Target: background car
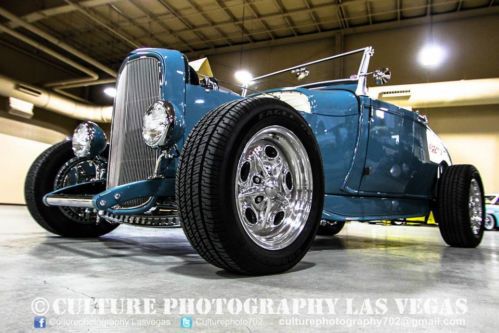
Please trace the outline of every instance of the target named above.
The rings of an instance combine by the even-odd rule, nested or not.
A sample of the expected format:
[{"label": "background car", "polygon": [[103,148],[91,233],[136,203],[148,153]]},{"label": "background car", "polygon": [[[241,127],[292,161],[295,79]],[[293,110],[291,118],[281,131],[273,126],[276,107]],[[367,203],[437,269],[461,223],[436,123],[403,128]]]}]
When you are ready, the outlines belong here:
[{"label": "background car", "polygon": [[487,195],[485,196],[486,204],[486,215],[485,226],[484,224],[485,229],[490,231],[499,228],[499,194],[493,194],[491,195]]}]

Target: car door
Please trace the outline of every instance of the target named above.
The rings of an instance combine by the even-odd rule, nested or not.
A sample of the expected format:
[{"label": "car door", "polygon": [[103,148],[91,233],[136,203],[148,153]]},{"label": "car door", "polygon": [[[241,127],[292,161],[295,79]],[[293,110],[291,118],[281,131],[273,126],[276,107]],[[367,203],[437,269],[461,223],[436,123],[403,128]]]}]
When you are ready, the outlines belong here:
[{"label": "car door", "polygon": [[380,195],[388,194],[425,196],[430,194],[431,186],[436,169],[429,159],[426,138],[426,125],[423,119],[417,113],[396,107],[384,102],[373,100],[369,120],[369,132],[364,171],[359,189],[361,193],[370,193]]}]

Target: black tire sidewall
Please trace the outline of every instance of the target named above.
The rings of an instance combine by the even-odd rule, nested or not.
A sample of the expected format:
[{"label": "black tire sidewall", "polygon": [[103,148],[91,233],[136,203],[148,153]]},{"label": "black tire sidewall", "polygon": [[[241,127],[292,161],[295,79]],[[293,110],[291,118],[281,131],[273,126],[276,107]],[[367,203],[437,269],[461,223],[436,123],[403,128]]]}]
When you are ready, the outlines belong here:
[{"label": "black tire sidewall", "polygon": [[107,233],[115,229],[117,225],[113,225],[102,220],[99,224],[86,224],[75,221],[64,214],[59,207],[52,207],[46,206],[43,202],[43,196],[54,190],[55,177],[63,165],[74,157],[71,146],[71,141],[64,141],[49,148],[40,155],[34,162],[30,168],[27,175],[25,185],[25,198],[28,210],[39,225],[50,232],[61,236],[70,237],[96,237]]},{"label": "black tire sidewall", "polygon": [[[477,169],[471,165],[454,165],[447,168],[444,172],[440,181],[439,187],[438,208],[435,216],[437,219],[440,231],[446,243],[452,246],[459,247],[477,247],[483,238],[486,212],[484,201],[484,190],[480,175]],[[480,190],[482,206],[482,222],[478,234],[473,233],[471,225],[469,210],[470,186],[473,179],[477,181]]]},{"label": "black tire sidewall", "polygon": [[[224,227],[229,229],[233,237],[232,246],[238,246],[240,255],[257,260],[263,259],[265,265],[278,266],[289,264],[290,261],[299,261],[309,248],[316,234],[322,212],[323,198],[324,191],[323,184],[322,160],[315,138],[306,121],[295,111],[279,102],[271,105],[267,104],[259,105],[241,117],[234,129],[234,134],[228,143],[224,160],[222,164],[221,175],[229,175],[229,177],[220,177],[220,185],[223,189],[219,209],[223,214]],[[244,148],[249,139],[261,129],[273,125],[282,126],[290,130],[298,137],[308,153],[308,157],[311,164],[313,176],[313,191],[312,206],[306,222],[300,234],[294,242],[285,248],[278,250],[267,250],[257,245],[245,231],[239,218],[235,201],[235,193],[234,182],[236,178],[238,162]]]},{"label": "black tire sidewall", "polygon": [[336,224],[332,225],[328,224],[319,226],[317,233],[317,235],[326,236],[333,236],[339,233],[343,228],[346,222],[342,221],[336,221]]}]

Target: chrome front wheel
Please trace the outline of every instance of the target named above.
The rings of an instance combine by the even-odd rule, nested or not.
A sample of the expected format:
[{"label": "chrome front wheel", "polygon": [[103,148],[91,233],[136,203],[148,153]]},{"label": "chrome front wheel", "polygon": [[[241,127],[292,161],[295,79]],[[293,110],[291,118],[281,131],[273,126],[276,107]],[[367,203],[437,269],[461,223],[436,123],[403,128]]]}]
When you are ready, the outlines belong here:
[{"label": "chrome front wheel", "polygon": [[245,146],[239,159],[235,184],[235,199],[239,220],[248,236],[259,246],[268,250],[277,250],[285,248],[297,238],[306,223],[312,205],[313,183],[312,169],[306,149],[297,136],[290,130],[282,126],[274,125],[263,128],[251,137]]},{"label": "chrome front wheel", "polygon": [[314,240],[323,211],[324,181],[320,150],[311,127],[301,115],[287,104],[274,98],[260,97],[234,101],[221,106],[204,116],[191,132],[183,148],[176,180],[176,194],[184,231],[188,239],[201,256],[214,265],[236,273],[254,275],[280,273],[296,265],[306,253]]}]

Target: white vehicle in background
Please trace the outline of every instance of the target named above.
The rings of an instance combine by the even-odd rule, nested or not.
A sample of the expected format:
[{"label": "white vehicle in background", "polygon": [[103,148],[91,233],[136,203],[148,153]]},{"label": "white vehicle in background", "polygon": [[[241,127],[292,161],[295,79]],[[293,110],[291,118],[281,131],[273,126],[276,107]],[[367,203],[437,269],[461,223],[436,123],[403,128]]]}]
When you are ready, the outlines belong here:
[{"label": "white vehicle in background", "polygon": [[499,194],[485,195],[486,207],[486,218],[484,226],[485,230],[491,231],[494,230],[499,229]]}]

